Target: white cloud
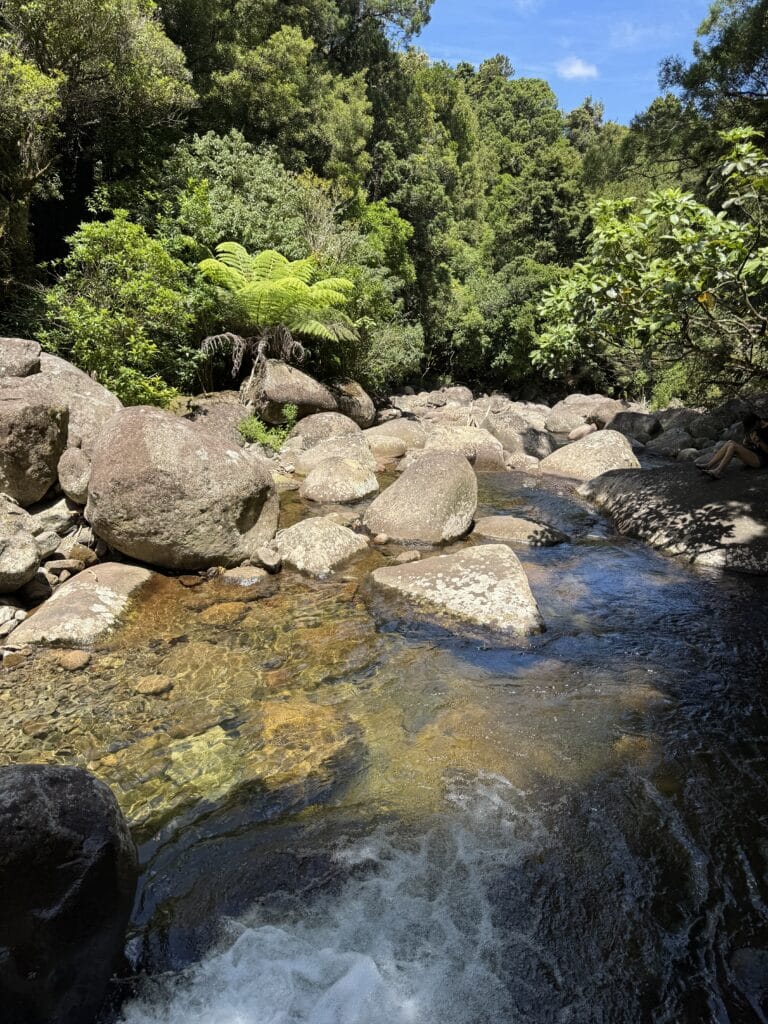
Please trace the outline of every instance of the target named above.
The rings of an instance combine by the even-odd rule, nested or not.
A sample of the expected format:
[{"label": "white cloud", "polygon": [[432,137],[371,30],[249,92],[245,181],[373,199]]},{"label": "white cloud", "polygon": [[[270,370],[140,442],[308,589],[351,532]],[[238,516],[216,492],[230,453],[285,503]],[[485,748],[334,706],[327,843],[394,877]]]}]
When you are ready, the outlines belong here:
[{"label": "white cloud", "polygon": [[612,27],[609,38],[610,44],[613,48],[635,50],[652,47],[660,43],[671,45],[678,33],[673,25],[666,23],[650,25],[643,25],[630,21],[624,21],[616,24]]},{"label": "white cloud", "polygon": [[570,80],[581,79],[593,79],[598,77],[599,73],[596,65],[589,63],[578,57],[574,56],[570,56],[560,61],[557,65],[557,71],[561,78]]}]

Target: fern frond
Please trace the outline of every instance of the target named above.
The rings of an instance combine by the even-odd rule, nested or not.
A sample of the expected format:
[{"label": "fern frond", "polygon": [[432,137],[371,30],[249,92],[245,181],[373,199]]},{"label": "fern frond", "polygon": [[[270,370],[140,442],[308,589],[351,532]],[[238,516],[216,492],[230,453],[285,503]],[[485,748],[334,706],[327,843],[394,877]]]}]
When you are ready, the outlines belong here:
[{"label": "fern frond", "polygon": [[235,242],[225,242],[215,247],[218,261],[238,272],[246,281],[252,277],[254,260],[243,246]]},{"label": "fern frond", "polygon": [[246,284],[246,280],[240,272],[234,268],[228,266],[217,259],[208,258],[198,263],[198,268],[203,275],[205,279],[217,286],[231,292],[235,292]]},{"label": "fern frond", "polygon": [[274,250],[265,250],[251,259],[251,274],[250,279],[254,281],[261,281],[280,278],[284,276],[289,263],[288,259],[280,253]]}]

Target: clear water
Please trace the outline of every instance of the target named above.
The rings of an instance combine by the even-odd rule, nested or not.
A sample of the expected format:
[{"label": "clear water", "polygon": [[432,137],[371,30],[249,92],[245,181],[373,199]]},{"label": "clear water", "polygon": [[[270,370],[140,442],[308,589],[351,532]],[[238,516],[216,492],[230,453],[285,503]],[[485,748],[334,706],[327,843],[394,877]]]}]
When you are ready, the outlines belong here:
[{"label": "clear water", "polygon": [[[311,762],[302,782],[265,791],[249,784],[185,803],[140,829],[144,870],[128,951],[135,971],[118,1018],[125,1024],[508,1024],[768,1021],[768,784],[766,779],[768,590],[765,581],[700,573],[613,535],[608,525],[564,490],[527,487],[524,478],[512,475],[482,477],[481,513],[513,512],[543,519],[573,536],[569,546],[520,552],[549,630],[518,649],[500,649],[404,622],[368,605],[352,580],[375,564],[377,555],[334,582],[311,583],[283,576],[276,594],[252,605],[245,618],[217,630],[193,620],[193,603],[152,605],[157,634],[183,633],[169,654],[181,679],[177,700],[219,701],[221,741],[237,770],[251,757],[280,758],[279,748],[250,738],[248,716],[272,698],[297,711],[286,732]],[[131,807],[150,805],[119,762],[101,769]],[[349,730],[333,757],[312,758],[333,731],[311,732],[331,714]],[[118,638],[117,650],[135,645],[143,615]],[[166,784],[174,777],[166,763],[156,774]],[[143,673],[154,653],[137,655]]]}]

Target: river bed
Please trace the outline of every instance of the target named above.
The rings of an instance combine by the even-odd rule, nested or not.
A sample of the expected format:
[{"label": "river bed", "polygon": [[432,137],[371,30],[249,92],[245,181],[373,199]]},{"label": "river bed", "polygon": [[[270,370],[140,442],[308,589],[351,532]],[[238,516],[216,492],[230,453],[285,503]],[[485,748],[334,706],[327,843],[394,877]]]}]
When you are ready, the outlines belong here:
[{"label": "river bed", "polygon": [[[139,840],[143,871],[128,943],[129,975],[119,988],[116,1018],[125,1024],[509,1024],[763,1021],[768,1019],[768,788],[766,784],[768,588],[765,580],[697,571],[620,536],[562,485],[539,485],[519,474],[481,475],[479,515],[509,512],[541,520],[571,535],[567,546],[518,550],[548,628],[545,634],[506,648],[409,622],[368,596],[364,575],[397,551],[374,552],[327,581],[309,581],[289,572],[241,595],[215,581],[191,588],[161,577],[144,594],[127,622],[94,657],[89,673],[66,675],[44,657],[25,670],[27,705],[10,705],[18,728],[0,756],[87,764],[114,788]],[[172,691],[155,697],[135,693],[135,681],[155,674],[174,680]],[[297,498],[287,498],[286,520],[298,515]]]}]

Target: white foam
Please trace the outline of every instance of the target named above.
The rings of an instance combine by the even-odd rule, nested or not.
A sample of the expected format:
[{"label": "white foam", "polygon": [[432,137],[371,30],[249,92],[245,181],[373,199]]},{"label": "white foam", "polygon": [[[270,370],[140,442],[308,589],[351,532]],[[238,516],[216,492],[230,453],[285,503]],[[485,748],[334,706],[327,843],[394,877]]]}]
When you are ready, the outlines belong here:
[{"label": "white foam", "polygon": [[499,965],[500,946],[487,889],[494,870],[531,850],[539,842],[538,824],[519,809],[525,798],[502,779],[485,777],[468,788],[457,786],[452,795],[458,821],[433,828],[416,842],[398,844],[382,832],[338,854],[347,865],[376,865],[365,877],[347,879],[340,892],[282,908],[279,915],[263,906],[231,927],[227,942],[198,965],[176,977],[155,979],[140,998],[124,1009],[124,1024],[435,1024],[464,1024],[508,1020],[508,998]]}]

